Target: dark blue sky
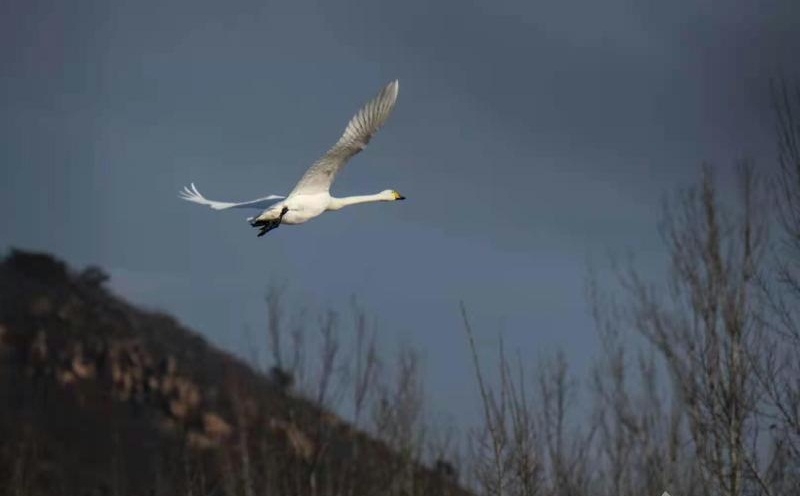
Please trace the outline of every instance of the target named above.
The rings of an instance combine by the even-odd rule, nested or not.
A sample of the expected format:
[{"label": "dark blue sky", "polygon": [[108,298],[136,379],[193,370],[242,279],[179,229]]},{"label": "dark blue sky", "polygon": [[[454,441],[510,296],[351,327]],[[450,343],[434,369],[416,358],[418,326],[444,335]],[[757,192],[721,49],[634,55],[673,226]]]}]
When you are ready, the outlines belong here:
[{"label": "dark blue sky", "polygon": [[[602,259],[608,250],[636,252],[642,265],[656,272],[664,260],[655,225],[663,195],[695,179],[701,161],[716,163],[724,181],[737,159],[748,155],[766,168],[775,158],[768,80],[775,75],[799,76],[800,8],[795,0],[763,2],[421,1],[143,1],[78,2],[11,0],[0,5],[0,207],[5,211],[0,246],[48,250],[77,265],[98,264],[112,272],[112,287],[130,300],[168,311],[224,347],[243,349],[242,328],[258,334],[265,324],[263,296],[270,279],[286,279],[295,297],[317,308],[345,308],[351,293],[376,317],[384,344],[411,343],[425,355],[428,392],[436,409],[455,411],[473,404],[475,393],[457,303],[463,298],[473,314],[482,350],[493,354],[496,331],[504,330],[507,344],[532,361],[560,345],[580,370],[597,346],[582,294],[587,259]],[[289,191],[306,167],[336,141],[350,116],[388,81],[398,77],[401,91],[394,114],[366,151],[354,159],[333,186],[337,195],[371,193],[393,187],[409,198],[406,202],[355,207],[257,238],[240,211],[217,213],[177,200],[176,191],[193,180],[209,198],[239,200]]]}]

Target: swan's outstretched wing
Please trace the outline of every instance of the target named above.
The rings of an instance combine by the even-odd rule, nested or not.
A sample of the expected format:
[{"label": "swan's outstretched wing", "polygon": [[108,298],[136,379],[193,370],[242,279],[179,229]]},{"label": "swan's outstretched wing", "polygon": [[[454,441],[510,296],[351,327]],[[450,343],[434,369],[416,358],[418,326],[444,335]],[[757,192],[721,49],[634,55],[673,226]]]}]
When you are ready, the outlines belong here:
[{"label": "swan's outstretched wing", "polygon": [[190,187],[184,187],[184,190],[179,192],[179,198],[202,205],[206,205],[215,210],[222,210],[234,208],[242,208],[265,209],[286,197],[277,195],[273,195],[249,201],[237,203],[231,202],[222,202],[210,200],[206,198],[198,191],[193,182]]},{"label": "swan's outstretched wing", "polygon": [[290,194],[309,194],[327,192],[336,176],[349,159],[364,149],[374,135],[387,120],[395,104],[398,94],[399,82],[395,80],[387,85],[374,99],[369,102],[356,114],[350,120],[343,134],[336,144],[321,158],[307,170]]}]

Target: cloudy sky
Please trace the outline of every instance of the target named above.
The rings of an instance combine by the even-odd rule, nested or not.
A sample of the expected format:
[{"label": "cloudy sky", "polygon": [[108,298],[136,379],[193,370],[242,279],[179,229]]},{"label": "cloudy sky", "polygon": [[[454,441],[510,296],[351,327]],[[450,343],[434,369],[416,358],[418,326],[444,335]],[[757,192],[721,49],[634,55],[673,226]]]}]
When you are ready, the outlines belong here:
[{"label": "cloudy sky", "polygon": [[[435,407],[454,411],[474,405],[475,391],[457,305],[463,298],[473,314],[482,352],[492,354],[497,331],[530,362],[560,346],[580,369],[594,353],[596,343],[582,290],[588,260],[613,251],[633,250],[645,267],[657,271],[664,258],[655,225],[663,195],[696,179],[702,161],[715,163],[723,180],[744,155],[766,168],[776,157],[768,83],[773,76],[800,77],[800,8],[795,0],[761,2],[491,1],[298,1],[239,0],[103,1],[9,0],[0,5],[0,207],[4,213],[0,245],[50,251],[77,265],[98,264],[112,272],[112,288],[134,302],[168,311],[221,346],[243,351],[243,329],[258,335],[265,326],[263,296],[270,281],[285,280],[295,298],[315,308],[343,308],[353,293],[377,320],[382,342],[414,345],[425,355],[427,388]],[[399,100],[392,117],[366,150],[337,179],[333,193],[343,195],[398,189],[408,201],[356,207],[257,238],[240,211],[219,213],[177,200],[176,191],[193,180],[209,198],[239,200],[289,191],[307,166],[336,141],[350,116],[394,77],[400,80]]]}]

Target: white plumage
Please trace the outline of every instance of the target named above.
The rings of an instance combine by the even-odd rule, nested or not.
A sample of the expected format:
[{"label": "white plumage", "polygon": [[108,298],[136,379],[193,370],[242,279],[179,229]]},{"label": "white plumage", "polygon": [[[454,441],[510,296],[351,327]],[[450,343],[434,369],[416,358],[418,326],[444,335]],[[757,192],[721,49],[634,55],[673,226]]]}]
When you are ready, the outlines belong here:
[{"label": "white plumage", "polygon": [[374,99],[369,102],[351,118],[341,138],[329,150],[306,171],[288,196],[272,195],[245,202],[222,202],[210,200],[204,197],[193,184],[180,192],[180,198],[219,210],[234,208],[251,208],[264,210],[260,215],[248,218],[252,226],[260,228],[259,237],[282,224],[301,224],[327,211],[339,210],[345,206],[370,202],[403,200],[403,196],[393,190],[385,190],[377,194],[339,198],[330,196],[329,190],[337,174],[351,158],[365,148],[375,134],[387,120],[395,104],[400,83],[396,80],[387,85]]}]

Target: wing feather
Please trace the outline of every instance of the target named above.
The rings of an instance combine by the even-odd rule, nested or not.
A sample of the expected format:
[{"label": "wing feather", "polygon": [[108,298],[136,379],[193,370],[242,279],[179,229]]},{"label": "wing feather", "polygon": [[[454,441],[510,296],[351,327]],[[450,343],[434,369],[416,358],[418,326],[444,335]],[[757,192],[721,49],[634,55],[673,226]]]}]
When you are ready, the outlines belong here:
[{"label": "wing feather", "polygon": [[352,157],[365,148],[375,134],[387,120],[393,109],[398,95],[399,83],[395,80],[383,88],[381,92],[354,115],[349,122],[343,134],[334,146],[328,150],[326,154],[314,163],[305,173],[290,194],[309,194],[327,192],[338,173],[348,161]]}]

